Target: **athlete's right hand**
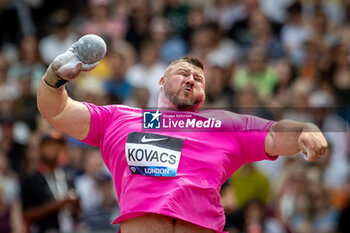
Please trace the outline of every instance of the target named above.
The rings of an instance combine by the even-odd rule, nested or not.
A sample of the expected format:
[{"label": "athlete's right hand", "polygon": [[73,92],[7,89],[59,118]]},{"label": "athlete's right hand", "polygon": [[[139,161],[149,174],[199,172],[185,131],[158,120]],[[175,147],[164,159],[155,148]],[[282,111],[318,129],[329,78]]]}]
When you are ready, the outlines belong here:
[{"label": "athlete's right hand", "polygon": [[57,76],[62,79],[69,81],[74,79],[79,76],[79,75],[82,71],[85,72],[90,71],[96,67],[99,63],[100,62],[98,62],[91,64],[86,64],[80,61],[76,55],[75,53],[76,43],[74,43],[65,53],[60,55],[55,58],[51,65],[52,69],[56,76]]}]

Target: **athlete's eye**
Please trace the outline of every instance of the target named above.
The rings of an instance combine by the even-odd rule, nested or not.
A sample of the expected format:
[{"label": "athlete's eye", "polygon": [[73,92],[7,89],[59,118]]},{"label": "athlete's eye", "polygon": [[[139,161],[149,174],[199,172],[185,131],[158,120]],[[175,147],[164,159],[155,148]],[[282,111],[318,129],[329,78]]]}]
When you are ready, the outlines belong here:
[{"label": "athlete's eye", "polygon": [[184,76],[188,76],[190,74],[188,72],[184,71],[179,71],[179,74]]},{"label": "athlete's eye", "polygon": [[194,79],[196,79],[194,80],[202,83],[203,81],[201,77],[197,76],[196,75]]}]

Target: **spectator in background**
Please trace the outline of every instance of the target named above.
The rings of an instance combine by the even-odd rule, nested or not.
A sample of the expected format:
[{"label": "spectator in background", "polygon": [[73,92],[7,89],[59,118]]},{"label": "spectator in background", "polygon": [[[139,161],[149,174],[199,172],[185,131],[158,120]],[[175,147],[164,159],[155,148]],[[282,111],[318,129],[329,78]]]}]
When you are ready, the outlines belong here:
[{"label": "spectator in background", "polygon": [[157,106],[159,90],[155,88],[158,84],[160,76],[161,78],[165,72],[166,66],[163,61],[159,60],[159,51],[157,45],[154,41],[145,41],[141,47],[140,58],[141,58],[140,62],[131,67],[127,72],[126,77],[127,77],[126,81],[128,81],[132,86],[137,87],[143,87],[147,88],[150,94],[150,98],[148,104],[149,107],[153,107]]},{"label": "spectator in background", "polygon": [[338,26],[331,22],[327,16],[324,10],[320,7],[316,7],[313,14],[311,16],[310,14],[309,25],[310,29],[312,33],[311,39],[317,46],[317,51],[323,53],[327,53],[328,48],[329,46],[333,46],[337,43],[339,42],[339,34],[338,30],[339,30]]},{"label": "spectator in background", "polygon": [[269,187],[269,181],[265,175],[261,172],[252,164],[246,164],[237,171],[231,178],[231,182],[234,189],[235,195],[237,199],[238,206],[241,208],[247,205],[251,200],[255,199],[260,201],[261,203],[266,204],[268,199],[270,190]]},{"label": "spectator in background", "polygon": [[19,46],[19,58],[17,62],[11,64],[9,68],[8,75],[9,80],[16,81],[20,81],[22,74],[30,74],[31,81],[28,89],[33,93],[35,93],[40,82],[42,76],[45,72],[46,68],[42,60],[41,56],[39,52],[38,43],[38,39],[34,36],[26,36],[21,39]]},{"label": "spectator in background", "polygon": [[36,96],[34,91],[32,87],[34,73],[28,70],[27,73],[20,73],[17,81],[18,89],[21,94],[19,98],[13,103],[14,109],[14,111],[19,120],[23,121],[30,129],[32,131],[34,131],[36,127],[36,116],[38,112],[36,105]]},{"label": "spectator in background", "polygon": [[238,91],[242,90],[244,87],[251,83],[257,89],[259,98],[262,100],[266,100],[267,97],[272,94],[273,90],[277,83],[277,78],[275,70],[268,65],[268,59],[265,48],[258,46],[252,48],[249,52],[247,59],[246,67],[238,69],[237,73],[235,76],[233,85],[235,90]]},{"label": "spectator in background", "polygon": [[253,199],[247,203],[244,209],[244,228],[243,232],[250,233],[262,232],[265,233],[284,233],[288,232],[284,229],[284,227],[278,219],[272,216],[268,216],[268,212],[265,204],[259,200],[257,200]]},{"label": "spectator in background", "polygon": [[290,103],[290,97],[291,87],[296,78],[295,69],[295,68],[288,59],[281,59],[275,64],[275,68],[277,76],[277,83],[275,87],[273,95],[275,96],[275,101],[277,101],[277,106],[287,107]]},{"label": "spectator in background", "polygon": [[6,156],[0,149],[0,233],[24,233],[25,230],[22,213],[20,206],[19,201],[17,194],[9,193],[12,186],[10,185],[9,180],[10,179],[9,174],[6,174]]},{"label": "spectator in background", "polygon": [[71,31],[69,23],[71,19],[67,10],[58,10],[52,14],[50,18],[51,24],[51,30],[50,34],[44,37],[39,43],[39,48],[40,54],[46,64],[50,64],[54,58],[68,49],[70,45],[76,42],[78,38],[75,34]]},{"label": "spectator in background", "polygon": [[49,1],[34,1],[31,0],[27,1],[21,1],[30,7],[30,12],[34,22],[36,35],[40,38],[42,38],[47,35],[50,30],[50,17],[55,11],[60,10],[65,10],[69,12],[74,19],[78,19],[84,15],[86,7],[86,0],[71,0]]},{"label": "spectator in background", "polygon": [[20,206],[20,190],[19,183],[15,174],[11,170],[9,166],[7,157],[5,153],[0,149],[0,232],[5,233],[24,233],[24,225],[22,213]]},{"label": "spectator in background", "polygon": [[243,1],[225,0],[214,0],[209,4],[205,5],[204,14],[206,21],[216,23],[225,31],[226,31],[238,20],[242,17],[242,4],[237,3],[237,2],[241,2]]},{"label": "spectator in background", "polygon": [[340,44],[332,48],[332,62],[329,67],[329,70],[326,77],[326,81],[332,86],[337,98],[339,101],[340,105],[346,106],[350,106],[350,74],[349,47],[345,44]]},{"label": "spectator in background", "polygon": [[64,169],[66,173],[67,173],[70,178],[71,176],[73,180],[84,173],[83,166],[83,157],[86,151],[86,145],[71,137],[67,137],[67,162],[64,166]]},{"label": "spectator in background", "polygon": [[5,100],[13,100],[17,99],[19,95],[18,88],[15,82],[11,81],[8,79],[8,75],[9,63],[6,57],[1,53],[0,54],[0,101]]},{"label": "spectator in background", "polygon": [[187,50],[187,46],[185,42],[181,37],[172,35],[171,28],[168,21],[164,18],[158,17],[160,18],[155,17],[150,23],[150,34],[151,38],[159,47],[160,55],[160,59],[166,63],[169,64],[174,60],[178,59],[184,56]]},{"label": "spectator in background", "polygon": [[[263,207],[267,202],[268,196],[270,191],[269,188],[269,182],[265,175],[255,168],[254,164],[246,164],[237,171],[229,180],[223,188],[222,196],[226,202],[222,203],[227,205],[223,207],[225,208],[226,218],[225,230],[227,230],[234,233],[239,232],[245,232],[250,233],[250,231],[245,231],[250,223],[251,218],[245,215],[246,209],[253,200],[257,200]],[[263,222],[263,219],[256,219],[258,223]],[[244,222],[246,218],[247,222],[247,227]],[[265,217],[263,216],[258,216],[260,218]],[[229,194],[232,197],[228,197]]]},{"label": "spectator in background", "polygon": [[114,41],[113,45],[112,43],[110,51],[117,51],[124,55],[124,59],[125,65],[127,70],[137,62],[139,58],[137,57],[137,53],[135,47],[131,44],[125,40],[121,41]]},{"label": "spectator in background", "polygon": [[279,37],[275,34],[272,22],[261,12],[257,11],[254,15],[251,16],[249,21],[250,37],[248,37],[246,42],[249,50],[253,46],[258,46],[266,48],[267,56],[271,61],[275,61],[282,58],[284,55],[284,50],[281,42]]},{"label": "spectator in background", "polygon": [[34,173],[38,168],[40,161],[40,141],[41,139],[38,133],[34,133],[29,137],[28,142],[26,148],[25,154],[21,168],[21,175],[24,176]]},{"label": "spectator in background", "polygon": [[236,103],[237,107],[237,112],[241,114],[248,114],[257,116],[268,119],[273,119],[273,116],[270,110],[266,108],[262,102],[259,98],[257,89],[254,85],[250,83],[237,93]]},{"label": "spectator in background", "polygon": [[233,25],[229,32],[230,37],[238,44],[242,54],[246,54],[252,46],[258,46],[265,47],[267,51],[269,58],[273,61],[281,58],[284,54],[284,50],[278,34],[275,32],[277,26],[266,17],[262,11],[258,8],[256,8],[255,11],[248,15],[247,17]]},{"label": "spectator in background", "polygon": [[129,99],[126,100],[125,104],[131,106],[144,109],[148,107],[150,105],[148,105],[150,97],[150,93],[148,89],[145,87],[134,87],[133,90],[132,94]]},{"label": "spectator in background", "polygon": [[190,10],[190,8],[186,3],[179,0],[165,0],[164,10],[164,14],[165,16],[170,22],[171,27],[176,35],[178,35],[184,37],[187,30],[188,25],[187,22],[187,17]]},{"label": "spectator in background", "polygon": [[[279,1],[271,0],[259,0],[259,3],[260,1],[262,11],[264,12],[269,19],[280,24],[285,22],[287,17],[287,10],[288,6],[297,0],[277,0]],[[306,1],[303,2],[307,2],[307,0]]]},{"label": "spectator in background", "polygon": [[110,176],[107,172],[106,168],[103,163],[99,150],[95,148],[88,150],[84,156],[84,166],[85,174],[82,175],[76,178],[75,182],[81,205],[82,212],[81,213],[81,218],[83,226],[87,231],[94,232],[104,230],[109,230],[109,232],[115,232],[114,227],[109,223],[113,220],[112,217],[117,213],[113,213],[114,207],[116,207],[116,202],[113,188],[113,184]]},{"label": "spectator in background", "polygon": [[330,85],[330,70],[334,62],[334,49],[339,43],[343,43],[341,37],[341,30],[339,26],[332,23],[326,15],[324,11],[321,7],[316,7],[313,14],[311,16],[310,14],[309,25],[312,34],[310,39],[307,40],[304,45],[302,57],[302,64],[300,73],[303,78],[308,78],[315,82],[315,85]]},{"label": "spectator in background", "polygon": [[234,62],[231,56],[227,56],[224,54],[218,52],[209,54],[207,61],[208,65],[206,68],[206,98],[207,100],[205,106],[218,107],[226,107],[233,106],[233,101],[235,93],[231,86],[232,78],[231,74],[234,67]]},{"label": "spectator in background", "polygon": [[120,40],[125,38],[126,28],[127,30],[126,20],[123,15],[112,15],[113,10],[114,8],[112,0],[89,0],[89,5],[91,16],[82,26],[79,31],[81,35],[90,34],[96,34],[101,36],[110,38],[112,41],[116,40]]},{"label": "spectator in background", "polygon": [[104,82],[103,86],[105,91],[108,96],[110,102],[112,103],[119,104],[124,103],[125,100],[129,98],[133,90],[133,86],[127,81],[126,72],[127,69],[124,55],[120,52],[114,50],[114,51],[110,52],[107,58],[111,69],[111,76]]},{"label": "spectator in background", "polygon": [[136,0],[134,1],[129,1],[128,4],[130,9],[129,12],[128,23],[128,27],[125,39],[135,47],[136,51],[140,51],[142,42],[148,39],[149,37],[149,24],[151,16],[150,13],[150,7],[146,0]]},{"label": "spectator in background", "polygon": [[207,22],[205,18],[204,17],[204,13],[202,8],[200,7],[193,7],[188,14],[187,19],[188,26],[185,38],[184,38],[187,43],[188,46],[193,33],[194,32],[199,28],[203,27]]},{"label": "spectator in background", "polygon": [[310,82],[311,85],[316,86],[316,81],[319,77],[319,65],[323,55],[316,45],[314,41],[308,40],[306,41],[305,41],[302,47],[301,61],[300,68],[300,77],[308,82]]},{"label": "spectator in background", "polygon": [[22,191],[21,195],[23,208],[24,218],[30,226],[30,232],[35,232],[42,233],[51,232],[74,233],[74,227],[73,214],[77,212],[79,205],[78,198],[73,188],[73,182],[70,177],[68,177],[62,168],[58,164],[58,157],[64,148],[64,142],[62,138],[57,138],[48,135],[42,138],[40,146],[40,157],[41,161],[39,167],[36,171],[21,178],[21,187]]},{"label": "spectator in background", "polygon": [[331,195],[330,190],[328,190],[320,183],[313,183],[308,187],[309,191],[308,195],[309,195],[311,213],[312,213],[311,222],[312,232],[332,233],[336,229],[339,213],[336,209],[331,206]]},{"label": "spectator in background", "polygon": [[36,122],[35,124],[36,128],[32,132],[28,138],[25,150],[25,155],[23,159],[22,158],[21,169],[21,176],[24,177],[28,175],[33,174],[38,170],[40,163],[40,148],[42,137],[42,135],[45,135],[52,131],[52,128],[46,120],[42,118],[39,114],[37,114],[35,120],[36,118]]},{"label": "spectator in background", "polygon": [[297,230],[297,229],[301,232],[310,232],[310,224],[302,224],[300,221],[296,222],[295,216],[298,216],[298,219],[303,220],[308,220],[309,218],[307,193],[307,189],[308,181],[306,178],[306,174],[300,161],[300,160],[291,159],[284,163],[283,173],[280,176],[280,186],[276,187],[275,205],[277,217],[286,225],[288,226],[293,230]]},{"label": "spectator in background", "polygon": [[281,35],[282,43],[286,50],[292,62],[297,65],[301,65],[301,60],[302,46],[311,36],[311,31],[306,25],[302,15],[302,4],[298,1],[296,1],[290,5],[287,10],[288,12],[288,18],[286,22],[282,28]]},{"label": "spectator in background", "polygon": [[346,14],[346,1],[332,1],[322,0],[318,1],[308,0],[307,1],[303,1],[303,13],[305,17],[310,18],[314,17],[316,12],[319,10],[322,10],[327,18],[328,21],[333,24],[341,24],[345,22]]},{"label": "spectator in background", "polygon": [[4,152],[0,150],[0,178],[3,185],[4,186],[2,192],[2,201],[8,204],[9,204],[15,201],[18,201],[20,196],[20,188],[18,180],[18,176],[12,171],[9,165],[7,156]]},{"label": "spectator in background", "polygon": [[190,41],[189,54],[192,56],[197,57],[203,60],[204,62],[209,53],[213,51],[215,48],[216,35],[214,30],[211,30],[207,24],[204,25],[199,27],[195,29],[191,36]]},{"label": "spectator in background", "polygon": [[190,52],[191,56],[197,57],[205,61],[210,54],[214,54],[218,53],[226,57],[231,57],[232,61],[238,60],[240,56],[240,52],[236,46],[232,41],[225,37],[218,25],[214,24],[206,24],[196,29],[197,30],[192,34],[191,41]]},{"label": "spectator in background", "polygon": [[221,29],[217,24],[206,24],[207,30],[208,30],[212,33],[213,37],[213,46],[212,50],[208,53],[206,58],[212,54],[216,54],[218,53],[226,57],[230,57],[231,61],[232,62],[233,62],[237,61],[240,57],[240,52],[238,48],[235,43],[225,36],[225,35]]},{"label": "spectator in background", "polygon": [[15,120],[15,116],[9,112],[11,110],[3,111],[7,108],[2,108],[0,105],[0,130],[1,134],[0,143],[0,149],[6,154],[9,161],[10,166],[11,170],[15,171],[19,175],[21,160],[24,158],[25,146],[16,139],[14,133],[15,135],[15,126],[16,122]]},{"label": "spectator in background", "polygon": [[220,192],[220,196],[222,205],[224,209],[225,217],[225,225],[224,230],[229,232],[230,233],[238,233],[240,228],[241,230],[243,227],[243,216],[242,211],[238,208],[237,203],[232,186],[230,180],[227,180],[222,186]]},{"label": "spectator in background", "polygon": [[336,224],[338,220],[338,211],[331,204],[331,190],[325,187],[322,180],[319,168],[313,164],[302,164],[300,159],[292,161],[287,161],[280,179],[282,181],[280,187],[276,187],[278,191],[277,196],[277,213],[280,219],[289,227],[292,232],[319,232],[330,233],[335,232]]},{"label": "spectator in background", "polygon": [[[261,9],[259,0],[246,0],[244,1],[240,1],[238,9],[239,13],[238,19],[227,32],[229,37],[244,51],[253,44],[254,37],[252,29],[256,26],[253,24],[258,21],[253,19],[257,15],[264,15]],[[275,26],[271,27],[275,29]]]},{"label": "spectator in background", "polygon": [[290,87],[289,99],[287,105],[288,108],[284,110],[282,117],[285,118],[295,120],[305,121],[309,121],[313,122],[313,117],[309,111],[308,112],[309,104],[309,94],[312,92],[313,88],[312,84],[302,79],[298,79],[294,81]]},{"label": "spectator in background", "polygon": [[[233,210],[233,212],[228,208],[230,205],[230,208],[236,208],[235,203],[235,198],[231,199],[227,197],[227,195],[223,193],[225,198],[226,208],[224,204],[226,216],[226,221],[225,230],[231,233],[237,233],[241,232],[248,233],[283,233],[287,232],[281,221],[277,218],[271,214],[266,203],[256,198],[249,198],[244,206]],[[229,182],[227,187],[223,186],[223,192],[229,194],[228,190],[232,188]]]},{"label": "spectator in background", "polygon": [[80,93],[75,93],[74,97],[78,99],[86,99],[92,102],[97,105],[109,104],[109,100],[104,88],[104,82],[92,73],[91,74],[87,74],[84,78],[75,83],[76,85],[72,88]]}]

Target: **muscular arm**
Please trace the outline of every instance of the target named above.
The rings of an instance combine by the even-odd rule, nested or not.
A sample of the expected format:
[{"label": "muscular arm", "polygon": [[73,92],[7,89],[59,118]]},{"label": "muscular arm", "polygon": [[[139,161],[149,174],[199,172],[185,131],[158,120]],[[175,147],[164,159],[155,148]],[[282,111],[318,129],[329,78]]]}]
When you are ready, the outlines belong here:
[{"label": "muscular arm", "polygon": [[38,108],[41,114],[51,125],[57,129],[66,133],[80,140],[84,139],[87,135],[89,131],[90,125],[90,113],[87,107],[82,103],[75,101],[68,97],[67,92],[64,87],[58,89],[50,87],[44,82],[44,78],[51,78],[55,75],[50,66],[45,74],[39,86],[37,96],[37,100]]},{"label": "muscular arm", "polygon": [[310,162],[320,157],[326,153],[327,147],[327,143],[322,133],[319,128],[315,125],[311,123],[298,122],[290,120],[282,120],[274,123],[271,127],[269,132],[266,137],[265,142],[265,149],[266,153],[272,156],[277,155],[293,155],[301,151],[306,154],[305,159]]}]

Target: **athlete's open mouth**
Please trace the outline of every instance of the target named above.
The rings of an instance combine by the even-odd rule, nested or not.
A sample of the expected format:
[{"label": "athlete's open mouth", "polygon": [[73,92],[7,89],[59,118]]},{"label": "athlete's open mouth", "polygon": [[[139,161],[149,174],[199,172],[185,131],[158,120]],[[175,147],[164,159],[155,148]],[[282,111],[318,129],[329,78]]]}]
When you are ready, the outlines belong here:
[{"label": "athlete's open mouth", "polygon": [[193,91],[193,89],[189,87],[187,87],[183,90],[187,93],[192,93]]}]

